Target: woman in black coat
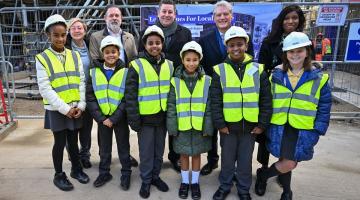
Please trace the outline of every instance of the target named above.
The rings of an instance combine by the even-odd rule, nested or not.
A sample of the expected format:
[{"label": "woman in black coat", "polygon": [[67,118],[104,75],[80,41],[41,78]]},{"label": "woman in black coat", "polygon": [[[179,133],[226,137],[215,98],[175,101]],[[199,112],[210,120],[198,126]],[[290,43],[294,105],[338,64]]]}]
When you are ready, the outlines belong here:
[{"label": "woman in black coat", "polygon": [[285,37],[290,33],[294,31],[301,32],[303,31],[305,24],[305,20],[304,13],[298,5],[291,5],[284,8],[280,13],[274,20],[272,25],[272,29],[268,36],[263,40],[261,48],[259,54],[259,58],[258,62],[265,65],[265,69],[269,75],[273,68],[282,63],[281,56],[282,58],[282,43]]}]

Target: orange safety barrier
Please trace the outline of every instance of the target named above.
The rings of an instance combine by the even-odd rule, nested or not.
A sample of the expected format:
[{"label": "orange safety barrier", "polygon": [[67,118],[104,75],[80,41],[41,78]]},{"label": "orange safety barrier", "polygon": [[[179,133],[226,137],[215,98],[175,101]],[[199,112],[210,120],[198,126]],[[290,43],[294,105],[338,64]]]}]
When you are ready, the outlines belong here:
[{"label": "orange safety barrier", "polygon": [[[2,107],[2,111],[3,110],[1,114],[0,112],[0,117],[4,117],[5,119],[5,124],[8,124],[9,123],[7,110],[6,108],[6,104],[4,96],[3,88],[2,83],[2,81],[0,81],[0,94],[1,102],[0,102]],[[4,123],[0,118],[0,124],[3,124]]]}]

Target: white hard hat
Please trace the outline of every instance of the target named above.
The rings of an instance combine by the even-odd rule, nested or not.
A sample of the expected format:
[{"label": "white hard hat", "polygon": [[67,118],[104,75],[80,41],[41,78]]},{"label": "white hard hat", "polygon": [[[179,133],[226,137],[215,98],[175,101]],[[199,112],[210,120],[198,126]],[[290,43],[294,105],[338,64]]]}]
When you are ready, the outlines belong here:
[{"label": "white hard hat", "polygon": [[283,42],[283,46],[282,50],[285,51],[286,51],[298,48],[312,45],[312,42],[311,42],[306,34],[301,32],[292,32],[285,38]]},{"label": "white hard hat", "polygon": [[54,15],[53,15],[47,18],[45,22],[44,30],[46,31],[49,26],[54,24],[57,23],[64,23],[65,27],[66,25],[66,21],[61,15],[57,14],[56,14]]},{"label": "white hard hat", "polygon": [[153,26],[149,26],[145,31],[143,37],[142,35],[142,39],[143,39],[148,35],[152,33],[155,33],[159,35],[160,37],[161,35],[162,40],[165,40],[164,34],[162,30],[162,29],[155,25],[151,25]]},{"label": "white hard hat", "polygon": [[105,47],[112,45],[116,46],[120,49],[118,50],[122,50],[123,46],[122,48],[122,45],[117,38],[109,35],[102,39],[100,47],[100,51],[102,52]]},{"label": "white hard hat", "polygon": [[200,45],[196,42],[194,41],[190,41],[185,44],[180,52],[180,56],[182,60],[183,58],[183,53],[189,50],[192,50],[196,52],[200,55],[200,61],[203,58],[202,49]]},{"label": "white hard hat", "polygon": [[231,26],[225,33],[224,38],[224,42],[225,46],[227,42],[228,41],[233,38],[240,37],[240,38],[244,38],[246,39],[246,43],[248,43],[249,39],[249,37],[245,30],[243,28],[235,26]]}]

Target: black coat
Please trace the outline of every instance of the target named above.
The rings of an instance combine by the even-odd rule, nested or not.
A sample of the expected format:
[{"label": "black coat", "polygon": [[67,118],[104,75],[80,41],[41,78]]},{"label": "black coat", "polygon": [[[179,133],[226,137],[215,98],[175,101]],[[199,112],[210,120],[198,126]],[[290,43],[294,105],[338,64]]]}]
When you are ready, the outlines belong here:
[{"label": "black coat", "polygon": [[[221,63],[226,59],[227,55],[228,54],[222,55],[219,44],[217,35],[216,34],[217,29],[211,29],[206,35],[202,36],[199,40],[199,44],[201,45],[203,53],[203,59],[201,60],[201,64],[204,68],[206,74],[210,76],[212,76],[213,72],[213,66],[217,65]],[[253,56],[254,54],[253,50],[253,46],[251,38],[249,38],[248,50],[245,52]]]},{"label": "black coat", "polygon": [[[272,99],[271,86],[267,74],[264,69],[260,76],[260,83],[259,106],[259,112],[258,123],[252,123],[245,120],[241,120],[240,122],[229,123],[225,121],[223,113],[223,94],[220,80],[220,76],[216,73],[213,73],[210,89],[211,105],[211,109],[213,121],[215,128],[220,129],[226,127],[233,130],[241,130],[242,124],[247,130],[256,126],[265,129],[269,126],[272,114]],[[246,64],[252,62],[252,59],[244,63],[233,63],[228,57],[224,62],[229,64],[233,67],[239,78],[242,81],[244,75],[245,69]]]},{"label": "black coat", "polygon": [[[116,111],[110,116],[105,116],[107,115],[102,114],[101,110],[95,95],[92,85],[92,78],[87,79],[86,88],[86,98],[87,108],[90,112],[90,113],[97,123],[101,123],[108,118],[110,119],[113,124],[116,124],[122,120],[126,120],[125,102],[124,97],[122,100]],[[94,64],[92,68],[100,68],[105,75],[105,71],[103,67],[104,62],[100,60],[94,60],[93,62]],[[116,64],[114,74],[119,70],[125,67],[125,63],[124,63],[119,59]]]},{"label": "black coat", "polygon": [[[173,36],[171,36],[171,40],[168,46],[164,46],[162,51],[165,53],[165,58],[169,60],[173,61],[174,68],[182,64],[181,59],[179,54],[183,46],[188,42],[192,41],[192,38],[191,33],[189,29],[183,26],[177,24],[177,28]],[[146,30],[142,30],[140,33],[138,48],[139,53],[140,52],[145,51],[144,45],[141,39],[145,31]]]},{"label": "black coat", "polygon": [[[129,64],[129,70],[127,75],[125,92],[125,96],[127,116],[128,122],[130,126],[134,131],[139,132],[142,125],[158,126],[166,124],[166,113],[162,111],[158,113],[150,115],[140,115],[138,98],[139,76],[135,69],[131,65],[131,61]],[[160,62],[159,62],[148,54],[144,52],[139,53],[139,58],[143,58],[150,62],[153,67],[159,76],[160,71],[160,67],[165,60],[163,53]]]}]

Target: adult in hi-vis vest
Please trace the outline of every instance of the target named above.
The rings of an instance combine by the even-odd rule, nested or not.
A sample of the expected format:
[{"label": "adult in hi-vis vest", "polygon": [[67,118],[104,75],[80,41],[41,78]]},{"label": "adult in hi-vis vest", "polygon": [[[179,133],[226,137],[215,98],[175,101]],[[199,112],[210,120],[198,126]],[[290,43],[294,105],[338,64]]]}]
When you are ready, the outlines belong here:
[{"label": "adult in hi-vis vest", "polygon": [[252,156],[256,135],[262,134],[269,125],[272,111],[271,102],[271,90],[269,80],[262,64],[255,63],[250,55],[246,53],[247,45],[249,38],[244,29],[240,27],[232,26],[225,34],[224,43],[227,47],[228,56],[224,62],[215,66],[210,89],[211,105],[211,110],[214,126],[220,131],[221,161],[221,169],[219,177],[220,186],[213,196],[215,200],[225,199],[230,192],[233,185],[234,170],[236,173],[236,184],[238,195],[241,200],[246,200],[251,199],[249,191],[252,181]]},{"label": "adult in hi-vis vest", "polygon": [[89,182],[89,177],[83,171],[79,161],[79,152],[77,140],[79,130],[82,126],[82,113],[85,109],[86,105],[85,100],[85,77],[80,56],[77,52],[69,50],[64,47],[66,40],[66,32],[67,28],[65,19],[61,15],[55,14],[46,19],[44,29],[51,43],[50,47],[45,50],[41,53],[36,55],[36,60],[37,80],[41,97],[42,95],[45,111],[45,129],[51,129],[54,136],[54,143],[52,151],[52,155],[55,172],[53,183],[60,189],[66,191],[72,190],[74,187],[67,177],[62,168],[63,153],[66,142],[68,142],[69,152],[72,166],[70,176],[75,179],[84,184]]},{"label": "adult in hi-vis vest", "polygon": [[167,184],[159,177],[163,160],[163,156],[165,144],[166,132],[166,120],[167,98],[170,88],[170,82],[173,72],[172,62],[166,59],[161,51],[164,43],[164,35],[161,29],[155,25],[147,28],[142,38],[145,47],[145,51],[141,52],[138,59],[131,61],[129,65],[129,70],[126,82],[126,89],[125,96],[128,121],[131,128],[138,133],[138,138],[140,161],[140,175],[142,182],[139,194],[143,198],[148,198],[150,194],[150,186],[155,185],[160,191],[165,192],[169,190]]},{"label": "adult in hi-vis vest", "polygon": [[298,32],[293,32],[284,39],[283,48],[283,64],[275,68],[270,78],[273,97],[273,114],[271,120],[271,125],[267,133],[267,147],[271,154],[280,159],[267,169],[261,168],[257,170],[257,180],[255,186],[255,192],[261,191],[262,196],[265,192],[267,179],[274,176],[279,176],[279,180],[283,187],[283,192],[281,196],[281,200],[291,200],[293,195],[290,187],[292,170],[296,168],[298,162],[312,159],[313,155],[314,147],[318,141],[320,135],[324,135],[329,125],[331,104],[331,92],[328,83],[328,74],[323,74],[320,69],[316,69],[312,64],[311,53],[311,42],[305,33]]},{"label": "adult in hi-vis vest", "polygon": [[[189,187],[191,190],[191,195],[193,199],[201,199],[201,194],[199,180],[201,160],[201,154],[210,150],[212,146],[212,137],[213,129],[210,108],[209,88],[211,82],[211,78],[205,74],[200,62],[203,56],[201,46],[193,40],[185,44],[179,54],[182,59],[183,64],[178,66],[174,72],[174,76],[171,80],[171,85],[168,99],[167,126],[169,134],[174,136],[174,151],[180,155],[181,167],[181,182],[178,194],[180,198],[188,198]],[[191,162],[191,172],[189,171],[190,167]],[[191,173],[191,181],[189,179]]]},{"label": "adult in hi-vis vest", "polygon": [[131,167],[129,137],[129,130],[126,115],[124,98],[125,88],[125,83],[128,70],[125,63],[119,58],[122,46],[114,36],[106,36],[101,42],[100,50],[104,58],[103,60],[98,59],[93,61],[93,66],[90,70],[90,76],[86,86],[86,97],[88,109],[95,120],[98,124],[98,137],[100,161],[99,168],[99,175],[94,182],[94,187],[100,187],[112,179],[112,175],[110,173],[110,168],[112,157],[112,144],[113,132],[115,132],[118,156],[121,164],[121,172],[120,185],[123,190],[128,190],[130,186]]}]

